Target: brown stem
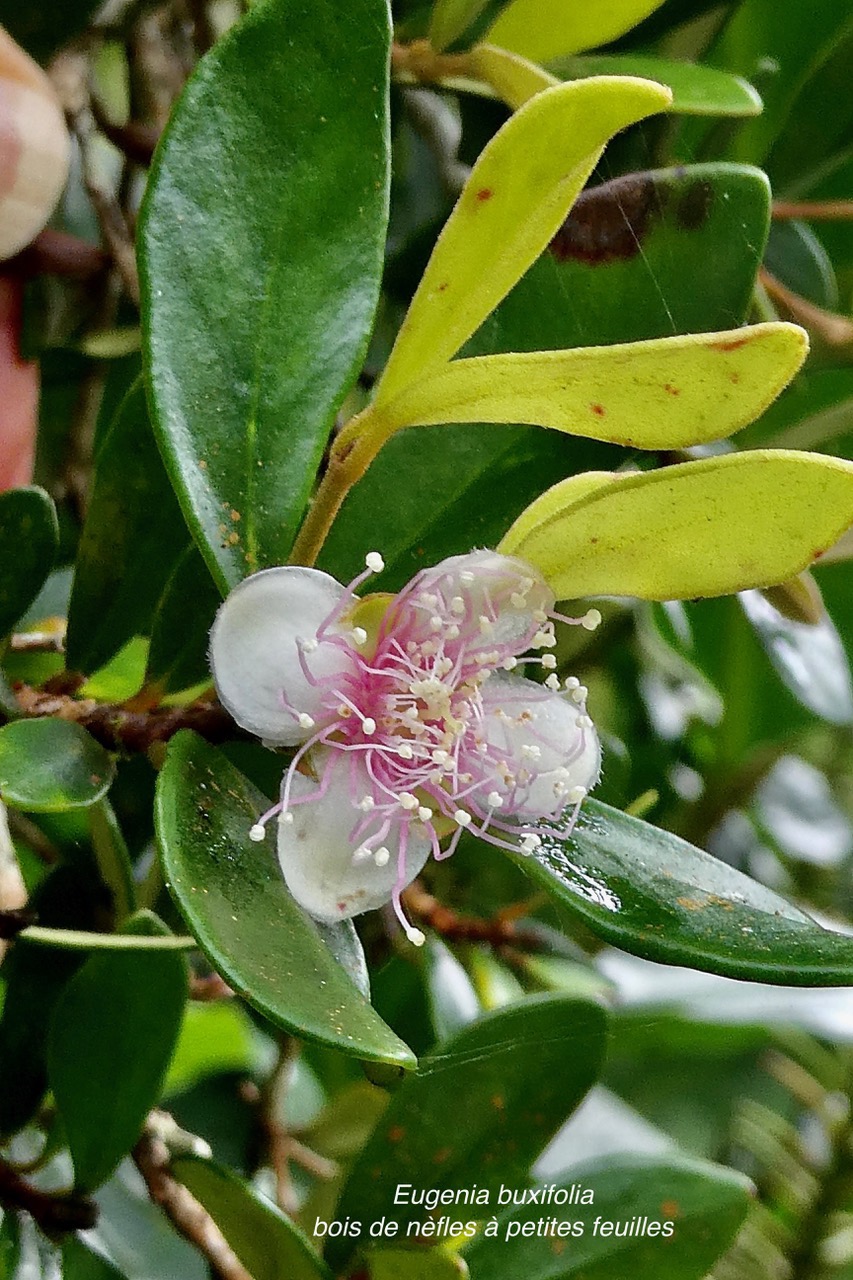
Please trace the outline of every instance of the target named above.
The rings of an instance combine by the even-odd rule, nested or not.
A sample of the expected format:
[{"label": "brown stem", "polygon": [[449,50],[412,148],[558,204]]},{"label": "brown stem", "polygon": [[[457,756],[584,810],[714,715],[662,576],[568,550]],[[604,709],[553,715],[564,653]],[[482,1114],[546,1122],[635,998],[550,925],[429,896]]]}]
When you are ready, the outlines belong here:
[{"label": "brown stem", "polygon": [[99,703],[89,699],[79,699],[22,684],[15,687],[17,701],[23,715],[33,718],[49,716],[74,722],[87,729],[95,739],[110,750],[129,752],[146,752],[154,745],[166,742],[181,729],[191,729],[210,742],[215,743],[249,736],[241,730],[219,704],[211,701],[199,701],[186,706],[170,708],[159,707],[149,711],[131,711],[121,704]]},{"label": "brown stem", "polygon": [[298,1207],[289,1165],[291,1154],[291,1137],[279,1118],[285,1093],[289,1085],[296,1057],[299,1051],[298,1041],[288,1036],[283,1036],[280,1041],[278,1058],[275,1067],[261,1090],[258,1101],[260,1122],[266,1142],[268,1157],[276,1180],[276,1198],[280,1208],[287,1213],[293,1215]]},{"label": "brown stem", "polygon": [[833,200],[829,201],[773,201],[772,216],[775,220],[795,219],[803,219],[829,221],[840,221],[853,220],[853,200]]},{"label": "brown stem", "polygon": [[434,83],[447,78],[472,76],[470,53],[449,54],[437,53],[426,40],[416,40],[409,44],[394,43],[392,47],[391,62],[392,71],[396,76],[409,77],[420,83]]},{"label": "brown stem", "polygon": [[214,1221],[205,1209],[186,1188],[173,1177],[169,1170],[169,1153],[165,1142],[149,1133],[145,1133],[133,1150],[133,1158],[146,1184],[150,1197],[164,1212],[178,1232],[196,1248],[206,1259],[216,1280],[254,1280],[230,1247]]},{"label": "brown stem", "polygon": [[529,951],[541,951],[544,945],[543,940],[536,931],[518,926],[510,913],[502,913],[490,919],[459,915],[427,892],[416,880],[404,893],[404,902],[407,909],[429,928],[452,942],[477,942],[499,947],[511,945]]},{"label": "brown stem", "polygon": [[838,349],[853,348],[853,321],[846,316],[820,308],[791,290],[765,269],[759,270],[759,278],[769,296],[785,310],[791,317],[825,342],[828,346]]},{"label": "brown stem", "polygon": [[96,1224],[98,1213],[96,1204],[86,1197],[68,1193],[50,1193],[39,1190],[24,1180],[19,1173],[4,1161],[0,1160],[0,1203],[6,1209],[26,1211],[48,1235],[88,1229]]},{"label": "brown stem", "polygon": [[190,981],[190,999],[199,1002],[211,1002],[223,999],[233,998],[235,993],[219,974],[213,973],[206,976],[192,975]]}]

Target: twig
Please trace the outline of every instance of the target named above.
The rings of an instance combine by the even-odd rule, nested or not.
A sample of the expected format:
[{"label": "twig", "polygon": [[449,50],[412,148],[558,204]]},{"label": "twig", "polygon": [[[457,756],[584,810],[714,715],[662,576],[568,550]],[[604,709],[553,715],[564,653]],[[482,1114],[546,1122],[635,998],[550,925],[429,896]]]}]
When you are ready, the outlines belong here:
[{"label": "twig", "polygon": [[759,279],[772,299],[783,307],[791,317],[823,340],[827,345],[836,349],[853,349],[853,321],[846,316],[820,308],[791,290],[762,267],[759,272]]},{"label": "twig", "polygon": [[24,843],[47,865],[52,865],[60,860],[60,853],[58,848],[34,821],[19,811],[7,808],[6,815],[10,831]]},{"label": "twig", "polygon": [[187,1188],[177,1181],[169,1171],[169,1151],[164,1141],[147,1131],[133,1149],[133,1158],[146,1184],[150,1197],[164,1212],[178,1232],[204,1256],[217,1280],[254,1280],[230,1247],[213,1219]]},{"label": "twig", "polygon": [[284,1095],[290,1083],[295,1061],[299,1051],[298,1042],[291,1036],[282,1036],[279,1042],[279,1050],[276,1065],[260,1092],[258,1100],[259,1117],[266,1141],[268,1156],[275,1177],[277,1202],[283,1211],[292,1215],[298,1210],[298,1204],[290,1172],[291,1139],[289,1134],[279,1118]]},{"label": "twig", "polygon": [[415,881],[404,893],[405,906],[432,930],[450,941],[485,943],[494,947],[513,946],[529,951],[540,951],[546,948],[546,942],[535,930],[519,927],[511,917],[510,913],[502,913],[490,919],[459,915],[423,889],[419,882]]},{"label": "twig", "polygon": [[193,974],[190,980],[190,999],[199,1002],[212,1002],[217,1000],[234,998],[235,993],[217,972],[202,976]]},{"label": "twig", "polygon": [[98,1213],[97,1206],[89,1198],[71,1193],[50,1193],[39,1190],[23,1179],[17,1171],[4,1161],[0,1160],[0,1203],[7,1209],[26,1211],[48,1235],[88,1229],[96,1224]]},{"label": "twig", "polygon": [[853,200],[832,200],[828,201],[774,201],[772,207],[772,217],[777,220],[796,219],[831,221],[840,221],[853,220]]},{"label": "twig", "polygon": [[53,717],[78,723],[89,731],[95,739],[110,750],[130,752],[145,752],[156,744],[166,742],[181,729],[191,729],[210,742],[215,743],[250,736],[239,728],[225,710],[216,702],[201,700],[183,707],[157,708],[147,711],[130,711],[122,704],[100,703],[90,699],[77,699],[67,695],[22,684],[15,686],[15,694],[22,713],[29,718]]},{"label": "twig", "polygon": [[13,909],[7,908],[0,908],[0,940],[9,941],[15,937],[23,930],[37,923],[37,914],[22,908]]}]

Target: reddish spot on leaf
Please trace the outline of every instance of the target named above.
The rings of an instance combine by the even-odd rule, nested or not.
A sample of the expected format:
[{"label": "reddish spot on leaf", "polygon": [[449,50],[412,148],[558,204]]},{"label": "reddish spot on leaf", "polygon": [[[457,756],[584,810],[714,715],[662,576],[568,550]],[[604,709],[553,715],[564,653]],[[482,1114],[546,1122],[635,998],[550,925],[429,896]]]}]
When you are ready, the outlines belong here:
[{"label": "reddish spot on leaf", "polygon": [[663,1217],[671,1219],[677,1218],[680,1214],[680,1207],[677,1201],[668,1200],[661,1203],[661,1213]]},{"label": "reddish spot on leaf", "polygon": [[476,192],[476,198],[478,202],[484,202],[490,200],[494,194],[493,190],[489,188],[482,188]]},{"label": "reddish spot on leaf", "polygon": [[391,1127],[388,1133],[388,1140],[393,1143],[399,1143],[405,1136],[405,1127],[398,1125]]},{"label": "reddish spot on leaf", "polygon": [[725,353],[737,350],[748,344],[750,340],[750,336],[746,335],[745,336],[729,339],[710,344],[713,349]]},{"label": "reddish spot on leaf", "polygon": [[454,1150],[450,1147],[445,1147],[436,1152],[433,1158],[433,1164],[444,1164],[452,1154]]},{"label": "reddish spot on leaf", "polygon": [[672,396],[679,396],[681,393],[681,389],[677,387],[670,383],[666,383],[664,387],[665,392]]},{"label": "reddish spot on leaf", "polygon": [[597,403],[590,406],[590,410],[595,416],[602,417],[606,416],[606,409],[600,404]]},{"label": "reddish spot on leaf", "polygon": [[438,287],[438,292],[444,292],[448,288],[449,282],[442,282]]},{"label": "reddish spot on leaf", "polygon": [[498,1093],[491,1098],[491,1105],[497,1110],[502,1111],[505,1106],[505,1100],[503,1096]]},{"label": "reddish spot on leaf", "polygon": [[736,385],[740,382],[741,378],[740,373],[732,371],[729,376],[731,383]]}]

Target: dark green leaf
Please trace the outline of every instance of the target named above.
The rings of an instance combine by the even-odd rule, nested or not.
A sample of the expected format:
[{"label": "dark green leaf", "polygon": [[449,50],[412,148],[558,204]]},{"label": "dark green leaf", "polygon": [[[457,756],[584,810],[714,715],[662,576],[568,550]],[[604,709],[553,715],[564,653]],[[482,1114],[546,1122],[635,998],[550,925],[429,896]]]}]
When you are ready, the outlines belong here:
[{"label": "dark green leaf", "polygon": [[765,253],[765,268],[788,288],[818,306],[831,310],[838,310],[839,300],[838,285],[829,256],[818,238],[806,223],[793,220],[773,222]]},{"label": "dark green leaf", "polygon": [[148,634],[151,614],[177,558],[187,543],[188,533],[152,435],[142,382],[138,381],[123,401],[96,457],[94,485],[78,552],[68,618],[67,655],[70,668],[91,673],[105,664],[136,634]]},{"label": "dark green leaf", "polygon": [[675,836],[597,802],[587,800],[573,835],[567,839],[556,834],[543,837],[542,847],[520,862],[533,879],[599,936],[625,950],[647,958],[755,981],[808,986],[853,984],[853,938],[825,930],[792,904],[737,870]]},{"label": "dark green leaf", "polygon": [[458,1255],[436,1248],[428,1251],[395,1249],[372,1252],[368,1260],[370,1280],[465,1280],[469,1273],[466,1264]]},{"label": "dark green leaf", "polygon": [[[477,1239],[465,1253],[473,1280],[576,1280],[612,1280],[617,1276],[630,1276],[632,1280],[700,1280],[731,1243],[750,1206],[750,1185],[744,1177],[722,1167],[691,1160],[617,1157],[572,1169],[572,1182],[594,1191],[594,1205],[548,1212],[535,1204],[519,1208],[499,1221],[497,1237]],[[559,1249],[560,1236],[532,1232],[525,1238],[521,1233],[524,1225],[554,1216],[561,1223],[583,1223],[583,1234],[565,1233]],[[633,1222],[637,1235],[628,1236],[627,1229]],[[612,1224],[621,1224],[621,1234],[617,1235]]]},{"label": "dark green leaf", "polygon": [[[13,1133],[29,1120],[38,1106],[47,1086],[45,1055],[47,1031],[51,1015],[68,981],[86,959],[81,952],[47,950],[17,942],[3,963],[6,991],[0,1023],[0,1137]],[[51,873],[31,897],[29,907],[44,925],[88,929],[93,928],[103,907],[97,888],[91,881],[82,879],[71,867],[61,867]]]},{"label": "dark green leaf", "polygon": [[146,673],[146,683],[154,683],[164,694],[184,689],[210,678],[207,657],[209,631],[221,599],[205,563],[195,545],[190,545],[181,555],[163,590],[151,626],[151,640]]},{"label": "dark green leaf", "polygon": [[203,60],[174,113],[154,166],[140,228],[146,347],[157,429],[177,491],[213,574],[225,590],[253,570],[286,560],[336,411],[360,367],[378,294],[388,200],[387,80],[389,25],[385,0],[355,0],[343,6],[330,0],[304,6],[293,0],[263,0]]},{"label": "dark green leaf", "polygon": [[[128,951],[93,954],[66,987],[52,1019],[47,1054],[49,1082],[63,1121],[79,1190],[90,1191],[105,1182],[138,1138],[150,1109],[156,1104],[179,1031],[188,992],[188,973],[185,959],[175,951],[134,952]],[[158,918],[144,911],[128,921],[124,932],[158,936],[169,932]]]},{"label": "dark green leaf", "polygon": [[[659,337],[678,332],[713,331],[741,324],[748,306],[769,225],[769,188],[764,174],[746,167],[714,164],[645,173],[613,181],[583,193],[551,248],[530,270],[470,343],[465,354],[518,350],[543,350]],[[513,520],[535,497],[562,477],[584,469],[613,469],[626,457],[624,451],[578,439],[564,439],[537,428],[508,426],[450,426],[407,429],[392,438],[348,497],[321,554],[318,564],[345,582],[359,571],[366,550],[376,546],[384,556],[389,570],[378,585],[394,590],[422,566],[478,545],[495,545]],[[400,477],[417,478],[417,483],[400,484]]]},{"label": "dark green leaf", "polygon": [[54,503],[42,489],[31,487],[12,490],[0,495],[0,637],[7,634],[33,601],[52,567],[58,544],[58,527]]},{"label": "dark green leaf", "polygon": [[62,1272],[63,1280],[122,1280],[122,1273],[106,1258],[89,1247],[78,1235],[64,1237],[62,1244]]},{"label": "dark green leaf", "polygon": [[[425,1219],[423,1206],[395,1204],[395,1187],[408,1183],[420,1188],[478,1187],[493,1190],[506,1180],[524,1185],[530,1165],[596,1079],[600,1069],[606,1036],[606,1013],[596,1001],[549,996],[534,996],[469,1025],[423,1060],[418,1074],[407,1078],[395,1094],[374,1133],[350,1173],[336,1216],[368,1223],[385,1215],[403,1223]],[[342,1258],[348,1244],[337,1239],[328,1246],[333,1265]],[[458,1212],[464,1220],[481,1218],[482,1210],[471,1206]]]},{"label": "dark green leaf", "polygon": [[326,1280],[330,1280],[330,1272],[302,1233],[275,1207],[255,1194],[249,1186],[226,1169],[210,1161],[191,1157],[182,1157],[172,1162],[171,1171],[205,1207],[238,1257],[256,1280]]},{"label": "dark green leaf", "polygon": [[759,114],[762,106],[760,97],[750,84],[740,77],[692,62],[640,55],[583,55],[564,59],[548,64],[548,69],[564,80],[594,75],[627,75],[648,78],[667,85],[673,91],[673,102],[670,111],[676,114],[711,116],[749,117]]},{"label": "dark green leaf", "polygon": [[182,732],[173,739],[158,784],[156,821],[167,883],[201,947],[229,984],[277,1025],[367,1059],[412,1066],[412,1053],[382,1022],[323,943],[314,924],[288,895],[271,845],[250,843],[247,832],[269,803],[220,753],[189,732]]},{"label": "dark green leaf", "polygon": [[106,793],[114,774],[114,765],[107,752],[78,724],[58,719],[43,718],[16,721],[0,728],[0,796],[11,806],[34,812],[60,812],[92,805]]}]

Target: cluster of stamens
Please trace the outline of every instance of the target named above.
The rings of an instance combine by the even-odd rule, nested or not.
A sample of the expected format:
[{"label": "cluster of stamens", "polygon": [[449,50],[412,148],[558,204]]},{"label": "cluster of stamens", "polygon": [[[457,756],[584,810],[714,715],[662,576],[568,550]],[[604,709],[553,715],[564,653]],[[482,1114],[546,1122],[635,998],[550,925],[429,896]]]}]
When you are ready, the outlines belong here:
[{"label": "cluster of stamens", "polygon": [[[385,866],[395,857],[398,874],[392,898],[396,913],[411,942],[422,944],[424,935],[405,918],[399,897],[406,884],[407,849],[413,831],[429,840],[436,860],[452,856],[464,831],[511,852],[533,853],[546,833],[541,824],[570,812],[571,824],[587,792],[572,767],[587,754],[593,726],[586,712],[587,689],[574,677],[560,684],[556,671],[554,622],[558,620],[594,629],[601,617],[594,608],[577,620],[555,614],[544,582],[522,575],[508,577],[505,559],[485,552],[477,569],[420,572],[389,604],[374,638],[351,620],[359,602],[355,592],[385,565],[375,551],[315,634],[296,641],[303,678],[316,693],[311,714],[281,698],[283,708],[308,734],[285,773],[279,802],[249,831],[252,839],[263,840],[265,824],[276,814],[284,824],[292,823],[294,806],[322,800],[332,769],[348,756],[349,790],[354,819],[350,833],[352,863]],[[571,704],[571,740],[557,730],[551,705],[555,699]],[[308,794],[292,783],[308,764],[320,784]],[[548,673],[543,685],[506,675],[537,667]],[[329,646],[346,653],[346,662],[315,663],[316,656]]]}]

